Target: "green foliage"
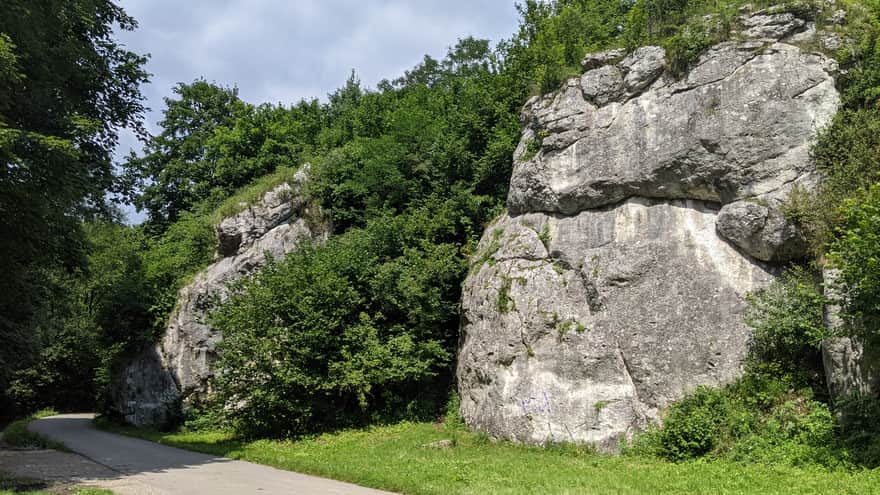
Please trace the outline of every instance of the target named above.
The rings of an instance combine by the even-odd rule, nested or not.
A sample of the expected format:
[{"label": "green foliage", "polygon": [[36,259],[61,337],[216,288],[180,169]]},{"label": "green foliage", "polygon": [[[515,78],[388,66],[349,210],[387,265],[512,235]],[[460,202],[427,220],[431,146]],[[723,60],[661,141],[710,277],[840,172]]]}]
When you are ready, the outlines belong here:
[{"label": "green foliage", "polygon": [[154,318],[153,324],[157,329],[164,326],[175,304],[178,290],[197,272],[209,264],[216,246],[214,227],[209,215],[184,212],[178,221],[174,223],[159,237],[153,237],[148,240],[148,247],[144,257],[145,275],[155,296],[151,312]]},{"label": "green foliage", "polygon": [[508,43],[506,49],[511,59],[512,71],[530,85],[526,89],[533,94],[545,93],[556,89],[563,80],[580,74],[580,63],[585,54],[621,44],[621,37],[630,3],[617,0],[558,0],[550,2],[543,2],[536,0],[527,0],[517,6],[521,17],[519,31]]},{"label": "green foliage", "polygon": [[[56,270],[72,272],[84,262],[84,235],[79,224],[80,218],[112,213],[104,197],[115,185],[111,156],[117,141],[117,131],[125,126],[140,130],[143,107],[139,85],[148,78],[143,69],[146,59],[128,51],[117,43],[113,30],[132,30],[136,23],[118,6],[107,0],[50,0],[36,3],[28,0],[7,0],[0,8],[0,164],[0,302],[0,391],[5,390],[12,372],[33,360],[40,349],[34,339],[44,314],[50,307]],[[10,411],[8,405],[0,392],[0,406],[4,415]]]},{"label": "green foliage", "polygon": [[161,133],[148,141],[141,157],[131,152],[125,164],[128,196],[138,208],[148,211],[150,228],[159,235],[186,212],[213,207],[253,180],[270,173],[280,167],[292,167],[298,165],[303,157],[311,153],[324,120],[324,110],[316,101],[302,102],[289,108],[265,104],[256,107],[239,100],[237,88],[228,88],[198,80],[190,84],[179,84],[173,89],[178,98],[166,98]]},{"label": "green foliage", "polygon": [[840,442],[843,447],[851,455],[854,462],[860,465],[872,468],[880,467],[880,424],[877,420],[880,415],[880,401],[875,397],[867,395],[856,395],[839,401],[836,405],[840,426]]},{"label": "green foliage", "polygon": [[754,371],[723,389],[698,388],[682,400],[670,406],[666,414],[663,427],[650,430],[639,437],[629,452],[654,455],[673,461],[683,461],[706,456],[741,461],[794,465],[819,464],[833,467],[839,465],[845,457],[835,450],[834,432],[836,427],[833,415],[825,404],[813,400],[809,389],[797,389],[794,383],[778,376],[779,369],[768,367]]},{"label": "green foliage", "polygon": [[864,196],[846,200],[841,208],[842,223],[836,237],[829,246],[829,257],[833,265],[840,270],[840,277],[846,288],[846,297],[844,307],[844,314],[851,330],[876,340],[880,335],[880,184],[874,184]]},{"label": "green foliage", "polygon": [[35,358],[13,374],[8,392],[15,400],[20,410],[29,411],[51,406],[64,410],[84,410],[103,402],[111,366],[121,354],[133,351],[154,339],[149,308],[152,290],[147,281],[142,256],[145,241],[138,231],[115,224],[94,223],[85,225],[89,243],[89,254],[84,269],[72,275],[61,272],[53,273],[53,305],[46,309],[33,337],[38,349]]},{"label": "green foliage", "polygon": [[817,167],[826,178],[817,192],[795,191],[789,200],[785,213],[787,217],[797,222],[808,235],[817,256],[823,256],[828,248],[828,244],[833,241],[843,220],[841,207],[848,198],[862,197],[880,177],[880,140],[877,136],[880,131],[880,108],[841,108],[829,126],[820,132],[812,151]]},{"label": "green foliage", "polygon": [[817,167],[826,178],[816,192],[808,193],[800,190],[790,199],[786,215],[796,221],[809,236],[816,258],[823,258],[829,245],[835,238],[843,219],[840,207],[847,199],[862,197],[880,177],[880,162],[877,157],[880,152],[880,142],[877,137],[880,126],[880,110],[877,105],[880,94],[880,51],[878,47],[880,5],[875,2],[859,2],[847,6],[847,23],[842,34],[855,41],[834,55],[847,70],[837,81],[842,93],[842,105],[830,125],[821,131],[811,152]]},{"label": "green foliage", "polygon": [[773,365],[802,386],[812,386],[814,390],[824,390],[824,373],[820,349],[820,342],[829,335],[823,321],[823,309],[826,302],[816,276],[803,267],[793,266],[767,287],[749,295],[745,321],[753,329],[752,362]]},{"label": "green foliage", "polygon": [[325,246],[303,244],[296,253],[266,267],[250,280],[242,282],[212,320],[224,335],[214,387],[222,409],[236,430],[248,435],[288,436],[391,416],[418,416],[436,410],[438,397],[430,391],[448,379],[461,279],[466,265],[458,247],[443,240],[455,217],[434,216],[438,209],[426,208],[404,216],[374,218],[364,229],[354,229],[330,239]]},{"label": "green foliage", "polygon": [[510,290],[512,287],[512,279],[507,276],[501,276],[501,283],[498,290],[496,301],[496,310],[502,314],[507,313],[515,309],[515,303],[510,296]]},{"label": "green foliage", "polygon": [[354,79],[333,97],[327,111],[330,116],[328,133],[347,137],[315,164],[311,193],[331,213],[334,226],[339,231],[364,224],[370,218],[390,212],[400,213],[415,201],[434,196],[445,197],[467,194],[489,206],[506,195],[513,151],[519,135],[518,109],[524,99],[519,86],[504,73],[499,54],[492,52],[486,40],[462,39],[440,62],[429,58],[397,81],[384,83],[380,92],[363,91]]}]

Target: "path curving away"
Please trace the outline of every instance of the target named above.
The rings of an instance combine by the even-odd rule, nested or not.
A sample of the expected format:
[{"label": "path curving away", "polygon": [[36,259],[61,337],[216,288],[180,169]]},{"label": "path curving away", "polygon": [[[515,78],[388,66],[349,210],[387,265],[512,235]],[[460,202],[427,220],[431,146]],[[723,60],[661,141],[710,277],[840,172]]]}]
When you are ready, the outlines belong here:
[{"label": "path curving away", "polygon": [[108,468],[104,477],[113,490],[121,495],[163,495],[168,494],[191,495],[239,495],[250,494],[273,495],[288,494],[329,495],[389,495],[389,493],[340,482],[277,469],[252,463],[192,452],[139,439],[127,437],[99,430],[92,424],[93,414],[70,414],[49,417],[31,422],[28,429],[63,443],[71,450]]}]

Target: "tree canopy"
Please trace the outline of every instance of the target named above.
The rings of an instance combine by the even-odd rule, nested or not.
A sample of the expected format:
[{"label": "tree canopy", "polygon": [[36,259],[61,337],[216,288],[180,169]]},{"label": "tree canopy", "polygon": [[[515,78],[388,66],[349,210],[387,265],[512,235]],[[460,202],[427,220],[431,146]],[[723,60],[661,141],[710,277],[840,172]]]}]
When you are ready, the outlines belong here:
[{"label": "tree canopy", "polygon": [[0,304],[0,388],[4,387],[10,371],[34,353],[34,331],[48,311],[52,281],[49,272],[58,269],[70,271],[84,262],[84,242],[80,223],[82,219],[108,215],[113,211],[104,198],[116,186],[111,157],[117,143],[119,129],[127,127],[142,131],[141,120],[144,109],[140,85],[147,81],[144,57],[124,49],[114,38],[114,29],[132,30],[137,22],[109,0],[5,0],[0,19],[0,196]]}]

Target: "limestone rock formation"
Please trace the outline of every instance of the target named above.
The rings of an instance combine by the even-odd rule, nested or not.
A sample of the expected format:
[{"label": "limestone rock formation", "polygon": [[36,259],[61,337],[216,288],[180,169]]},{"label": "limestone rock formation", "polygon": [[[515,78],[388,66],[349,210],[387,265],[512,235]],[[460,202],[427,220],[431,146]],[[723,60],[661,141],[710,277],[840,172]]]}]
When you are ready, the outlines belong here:
[{"label": "limestone rock formation", "polygon": [[[824,368],[830,396],[835,400],[846,399],[856,396],[875,395],[880,393],[880,352],[875,345],[866,345],[863,339],[857,336],[836,335],[824,340],[821,347]],[[833,333],[844,325],[841,313],[844,290],[839,281],[838,270],[826,268],[823,272],[823,281],[824,295],[828,301],[824,309],[824,325]]]},{"label": "limestone rock formation", "polygon": [[721,385],[738,377],[751,334],[742,321],[745,294],[769,283],[780,269],[775,263],[805,255],[803,237],[778,211],[793,186],[812,187],[817,179],[808,152],[818,130],[831,121],[840,100],[834,82],[835,61],[802,50],[786,39],[807,28],[803,19],[760,12],[742,22],[751,39],[715,45],[681,78],[664,71],[665,55],[660,47],[644,47],[622,58],[619,53],[587,57],[583,76],[569,80],[558,92],[529,100],[522,113],[524,131],[516,154],[506,214],[492,224],[482,238],[476,263],[464,285],[462,334],[457,371],[462,415],[470,426],[496,437],[526,442],[565,441],[588,442],[612,452],[623,437],[660,419],[665,407],[699,385]]},{"label": "limestone rock formation", "polygon": [[225,297],[228,283],[252,273],[266,263],[267,255],[277,259],[294,250],[300,241],[307,239],[325,240],[329,233],[327,226],[311,224],[307,219],[319,216],[318,212],[310,211],[300,192],[308,171],[307,165],[296,174],[293,181],[278,186],[264,195],[261,200],[233,216],[223,219],[217,227],[218,248],[216,261],[197,275],[193,281],[179,291],[176,309],[171,316],[165,333],[160,343],[130,360],[116,376],[112,389],[112,408],[129,423],[138,426],[162,425],[172,420],[181,404],[185,407],[207,393],[216,347],[223,336],[213,330],[207,321],[210,310]]}]

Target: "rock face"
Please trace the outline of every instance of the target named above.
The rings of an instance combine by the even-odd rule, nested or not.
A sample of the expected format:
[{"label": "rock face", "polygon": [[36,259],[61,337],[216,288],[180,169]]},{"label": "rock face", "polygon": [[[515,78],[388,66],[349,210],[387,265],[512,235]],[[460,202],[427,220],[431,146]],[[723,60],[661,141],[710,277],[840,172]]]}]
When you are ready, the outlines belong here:
[{"label": "rock face", "polygon": [[663,408],[699,385],[723,385],[738,376],[751,334],[742,319],[746,293],[768,284],[779,270],[775,263],[804,256],[804,238],[778,211],[793,186],[812,187],[817,179],[808,152],[817,131],[831,120],[840,101],[833,79],[835,61],[802,50],[778,37],[798,34],[805,22],[782,16],[743,22],[756,39],[714,45],[685,76],[677,79],[665,71],[665,54],[660,47],[644,47],[622,58],[618,52],[586,58],[584,74],[555,93],[529,100],[523,111],[524,132],[516,153],[507,213],[491,225],[483,237],[477,262],[464,285],[462,334],[457,371],[462,414],[469,425],[490,435],[525,442],[568,441],[592,443],[613,452],[623,437],[660,419]]},{"label": "rock face", "polygon": [[[831,397],[836,400],[843,400],[855,396],[875,395],[880,393],[880,353],[876,345],[868,345],[862,338],[850,336],[834,336],[823,341],[821,347],[826,379]],[[824,269],[823,274],[823,282],[824,294],[828,301],[824,310],[824,325],[833,332],[845,325],[841,316],[841,305],[844,292],[838,281],[839,275],[836,269]]]},{"label": "rock face", "polygon": [[269,256],[279,259],[296,248],[298,243],[305,239],[325,240],[330,231],[327,227],[310,224],[307,220],[320,214],[311,210],[299,193],[308,171],[307,166],[298,172],[291,183],[285,183],[266,193],[260,201],[237,214],[221,221],[216,230],[218,242],[217,260],[178,293],[177,306],[170,319],[162,341],[156,347],[147,349],[127,363],[115,378],[112,393],[113,410],[137,427],[162,425],[173,420],[181,405],[185,407],[207,393],[216,347],[222,336],[211,328],[207,321],[209,311],[225,297],[228,283],[252,273],[264,264]]}]

